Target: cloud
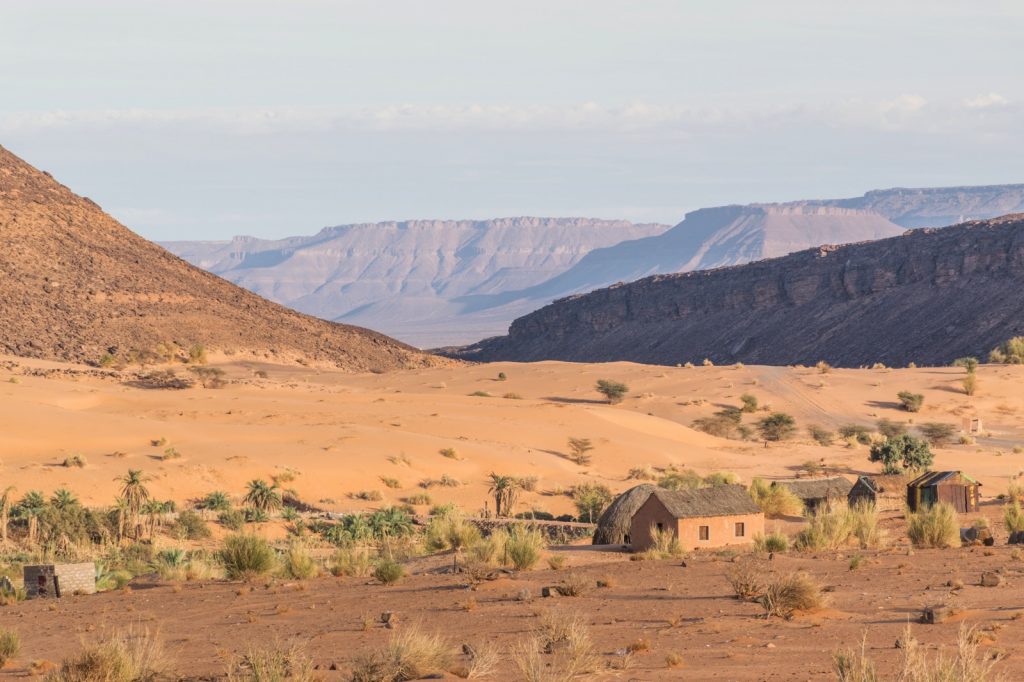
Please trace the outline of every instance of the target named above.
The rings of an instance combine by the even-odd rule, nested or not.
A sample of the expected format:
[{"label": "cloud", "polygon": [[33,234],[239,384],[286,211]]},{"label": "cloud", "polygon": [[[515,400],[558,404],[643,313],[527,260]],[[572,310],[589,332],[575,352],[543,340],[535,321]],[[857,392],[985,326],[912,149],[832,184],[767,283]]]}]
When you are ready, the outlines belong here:
[{"label": "cloud", "polygon": [[216,108],[180,109],[138,109],[29,111],[0,114],[0,134],[73,130],[177,129],[237,136],[253,136],[295,133],[366,132],[460,132],[465,131],[538,132],[585,131],[615,133],[649,132],[670,134],[725,133],[767,127],[821,125],[830,127],[863,128],[884,131],[947,132],[970,132],[983,111],[998,109],[1008,114],[1009,120],[985,118],[985,125],[991,128],[1010,123],[1019,124],[1021,111],[1000,94],[993,94],[934,101],[915,94],[904,94],[889,100],[856,99],[791,103],[738,101],[697,105],[638,101],[614,105],[591,101],[565,106],[480,104],[450,105],[399,104],[372,108],[308,108],[286,107],[250,109]]}]

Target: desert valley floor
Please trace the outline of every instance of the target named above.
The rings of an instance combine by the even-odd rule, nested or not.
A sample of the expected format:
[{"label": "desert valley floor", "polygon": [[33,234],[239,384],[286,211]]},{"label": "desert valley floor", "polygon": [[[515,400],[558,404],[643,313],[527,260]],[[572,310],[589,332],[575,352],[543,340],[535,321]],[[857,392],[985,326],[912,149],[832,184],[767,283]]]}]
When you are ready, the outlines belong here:
[{"label": "desert valley floor", "polygon": [[[574,512],[567,490],[584,481],[604,483],[616,494],[634,485],[627,472],[637,467],[694,469],[701,474],[730,471],[741,479],[793,477],[809,460],[847,477],[878,472],[864,445],[818,445],[806,434],[806,426],[874,425],[878,420],[960,423],[964,417],[981,417],[983,432],[969,443],[938,447],[934,469],[963,469],[982,482],[982,511],[995,528],[996,546],[912,551],[897,513],[883,519],[891,541],[886,549],[797,552],[753,557],[766,573],[805,569],[825,587],[828,605],[788,620],[762,618],[759,606],[734,598],[724,575],[737,560],[736,551],[691,552],[683,559],[632,562],[626,553],[577,545],[551,548],[567,565],[501,576],[470,590],[444,556],[410,559],[407,579],[389,587],[367,578],[266,579],[248,584],[223,581],[172,583],[140,575],[122,590],[56,600],[33,600],[0,607],[0,626],[20,632],[23,651],[0,676],[23,677],[76,652],[83,641],[127,625],[159,630],[182,676],[200,680],[222,676],[228,661],[254,643],[301,641],[324,679],[346,679],[354,655],[385,643],[392,632],[379,622],[380,613],[394,611],[398,629],[415,625],[444,634],[457,654],[461,645],[494,642],[505,653],[550,612],[579,613],[590,626],[608,679],[831,679],[833,651],[858,646],[862,638],[883,671],[895,666],[900,651],[893,646],[909,621],[925,646],[951,648],[962,621],[975,627],[981,655],[1003,654],[999,669],[1011,679],[1024,677],[1024,662],[1013,646],[1024,636],[1024,562],[1003,533],[1000,495],[1024,469],[1024,366],[980,366],[976,396],[962,393],[962,368],[832,369],[740,366],[694,367],[559,363],[464,365],[376,374],[353,374],[217,356],[210,363],[226,371],[227,386],[215,389],[155,390],[126,385],[115,372],[42,361],[0,357],[0,475],[20,492],[68,488],[87,505],[111,505],[125,469],[142,469],[154,496],[184,505],[215,489],[240,497],[248,480],[278,475],[302,500],[324,511],[350,512],[397,504],[426,490],[419,483],[447,476],[460,484],[429,489],[430,504],[454,502],[473,514],[487,504],[490,473],[538,478],[535,490],[521,494],[516,511]],[[800,435],[767,448],[760,442],[721,439],[690,428],[693,420],[736,405],[744,392],[796,418]],[[570,574],[604,586],[578,597],[540,598],[541,587],[560,583]],[[953,600],[959,615],[940,625],[915,624],[922,607]],[[622,380],[631,390],[619,405],[607,405],[593,388],[598,379]],[[592,439],[592,462],[580,467],[566,456],[569,437]],[[895,395],[905,389],[926,396],[921,413],[901,411]],[[768,521],[768,528],[793,533],[804,523],[797,516]],[[284,524],[270,521],[258,530],[277,541],[285,537]],[[998,570],[1004,578],[998,587],[979,587],[981,573]],[[507,657],[493,679],[519,679]],[[380,501],[357,499],[368,490],[381,495]],[[669,654],[681,656],[682,665],[666,667]],[[211,549],[225,532],[214,525]],[[85,466],[62,465],[77,454]]]}]

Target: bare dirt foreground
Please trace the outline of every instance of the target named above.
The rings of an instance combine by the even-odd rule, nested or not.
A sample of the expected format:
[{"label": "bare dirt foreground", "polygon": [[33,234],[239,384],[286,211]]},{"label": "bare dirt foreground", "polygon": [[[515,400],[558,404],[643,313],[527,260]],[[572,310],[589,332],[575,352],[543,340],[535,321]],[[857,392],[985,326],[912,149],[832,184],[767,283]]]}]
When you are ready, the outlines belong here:
[{"label": "bare dirt foreground", "polygon": [[[580,547],[554,548],[568,560],[564,568],[513,573],[469,589],[464,575],[447,573],[451,555],[413,559],[406,568],[412,574],[392,587],[368,578],[263,579],[250,584],[222,581],[172,583],[140,575],[125,589],[52,601],[19,602],[0,607],[0,627],[18,631],[22,649],[0,675],[20,678],[76,653],[87,642],[127,626],[160,631],[181,677],[223,678],[228,662],[253,645],[300,642],[326,679],[349,679],[352,659],[414,624],[445,636],[458,663],[461,645],[495,642],[504,657],[495,679],[519,679],[510,652],[550,612],[578,612],[590,627],[603,670],[595,676],[610,679],[829,680],[834,649],[855,647],[866,634],[868,653],[888,675],[900,659],[896,639],[927,605],[955,605],[958,615],[939,625],[913,624],[914,636],[928,647],[950,651],[962,622],[974,626],[980,656],[1005,655],[998,669],[1010,679],[1024,679],[1024,660],[1015,650],[1024,633],[1024,560],[1006,543],[997,496],[1024,467],[1023,367],[981,367],[975,397],[960,391],[963,369],[836,370],[760,367],[663,368],[637,365],[503,364],[355,375],[214,358],[231,383],[220,389],[155,390],[132,387],[86,368],[10,358],[0,360],[0,477],[20,493],[68,488],[86,504],[110,506],[126,468],[144,469],[152,496],[184,505],[215,489],[240,498],[247,480],[281,475],[302,499],[327,510],[362,510],[396,504],[425,489],[419,483],[448,475],[461,485],[428,488],[433,504],[454,502],[473,512],[488,502],[487,477],[492,472],[539,478],[535,492],[523,492],[516,511],[575,512],[566,490],[584,481],[601,482],[618,492],[632,486],[629,469],[644,466],[735,472],[743,480],[791,476],[810,459],[846,476],[878,472],[862,445],[819,446],[806,435],[805,426],[874,425],[878,419],[959,424],[962,416],[981,416],[985,426],[976,443],[942,446],[934,467],[963,469],[983,482],[983,515],[992,520],[997,546],[911,551],[900,518],[885,520],[892,545],[886,549],[754,556],[764,576],[804,569],[826,588],[827,606],[789,619],[765,619],[759,604],[736,599],[725,576],[737,559],[735,552],[700,552],[678,559],[632,562],[625,553]],[[690,428],[693,420],[738,403],[743,392],[796,418],[802,432],[791,441],[773,445],[717,438]],[[631,390],[620,405],[605,405],[592,387],[600,377],[626,382]],[[541,588],[572,579],[578,575],[589,589],[580,597],[541,598]],[[592,463],[581,467],[566,458],[568,437],[592,439]],[[895,394],[905,389],[925,395],[921,413],[900,411]],[[979,586],[985,571],[999,571],[1000,586]],[[379,620],[382,612],[395,611],[397,628],[389,631]],[[258,533],[281,535],[281,523],[257,524]],[[769,521],[769,527],[792,532],[800,521]],[[379,491],[382,499],[370,502],[352,497],[362,491]],[[173,538],[158,536],[160,547],[175,547]],[[397,489],[383,485],[380,477],[399,479]],[[668,668],[669,656],[679,655],[682,666]],[[84,467],[62,465],[76,454]]]},{"label": "bare dirt foreground", "polygon": [[[865,563],[851,572],[848,554],[788,554],[760,560],[771,571],[807,570],[830,590],[827,608],[790,619],[762,619],[760,606],[735,599],[724,575],[733,562],[723,555],[690,556],[683,568],[678,561],[629,562],[622,556],[610,561],[586,561],[582,552],[568,551],[570,569],[534,571],[484,584],[477,591],[468,591],[459,576],[422,573],[389,588],[365,579],[321,578],[299,583],[283,581],[247,585],[226,582],[171,585],[136,579],[131,589],[49,602],[24,602],[0,610],[0,623],[22,633],[24,662],[42,659],[57,661],[106,631],[131,625],[159,630],[182,676],[200,678],[221,676],[231,659],[254,643],[261,646],[296,641],[304,645],[324,679],[348,679],[348,666],[354,655],[385,644],[392,633],[378,621],[382,611],[395,611],[399,629],[416,622],[447,637],[455,654],[463,643],[495,642],[505,653],[534,629],[546,610],[579,612],[589,624],[603,665],[614,666],[594,677],[609,679],[833,680],[831,654],[836,648],[855,647],[866,633],[868,654],[877,661],[885,680],[896,666],[900,652],[894,645],[908,622],[915,622],[923,606],[950,600],[950,583],[964,582],[955,599],[965,611],[941,625],[912,625],[916,639],[950,653],[962,621],[977,626],[983,657],[999,651],[1008,656],[997,668],[1015,680],[1024,675],[1024,661],[1014,649],[1024,634],[1024,563],[1011,560],[1006,546],[992,549],[920,550],[909,556],[906,548],[863,552]],[[594,589],[582,597],[519,601],[523,587],[538,597],[541,586],[558,583],[569,571],[613,586]],[[976,586],[982,570],[1005,569],[1008,582],[998,587]],[[507,657],[494,679],[521,679]],[[627,658],[620,651],[636,641],[646,641],[648,647]],[[667,668],[666,657],[674,653],[682,656],[682,667]],[[4,677],[25,675],[20,665],[8,665]],[[374,621],[364,631],[364,617]]]}]

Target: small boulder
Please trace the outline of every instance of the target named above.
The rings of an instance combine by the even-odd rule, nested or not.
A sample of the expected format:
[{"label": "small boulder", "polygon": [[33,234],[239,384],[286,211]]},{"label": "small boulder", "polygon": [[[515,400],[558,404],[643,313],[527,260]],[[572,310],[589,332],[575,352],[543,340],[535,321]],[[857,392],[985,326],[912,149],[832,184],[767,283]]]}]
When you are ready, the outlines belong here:
[{"label": "small boulder", "polygon": [[938,624],[947,621],[953,614],[952,608],[945,606],[926,607],[921,617],[921,622],[927,624]]},{"label": "small boulder", "polygon": [[995,587],[1000,586],[1003,582],[1003,578],[999,573],[993,572],[984,572],[981,577],[980,585],[987,587]]}]

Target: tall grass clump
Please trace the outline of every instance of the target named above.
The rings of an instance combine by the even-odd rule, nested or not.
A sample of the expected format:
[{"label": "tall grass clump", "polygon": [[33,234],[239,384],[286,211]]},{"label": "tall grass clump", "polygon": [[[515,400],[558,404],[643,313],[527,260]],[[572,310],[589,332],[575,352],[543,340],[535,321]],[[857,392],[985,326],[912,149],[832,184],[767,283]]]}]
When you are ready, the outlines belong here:
[{"label": "tall grass clump", "polygon": [[393,559],[387,558],[382,558],[376,563],[373,573],[374,577],[383,584],[388,585],[394,584],[404,577],[405,573],[404,566]]},{"label": "tall grass clump", "polygon": [[803,512],[804,508],[803,502],[790,490],[783,486],[771,486],[761,478],[755,478],[751,483],[749,490],[752,498],[767,518],[773,518],[798,515]]},{"label": "tall grass clump", "polygon": [[795,572],[780,577],[767,583],[759,600],[761,605],[765,612],[765,617],[778,616],[789,619],[796,611],[805,611],[821,607],[824,603],[824,598],[819,585],[808,575],[802,572]]},{"label": "tall grass clump", "polygon": [[433,551],[445,551],[452,550],[459,551],[474,544],[480,540],[481,536],[480,532],[476,525],[466,520],[462,514],[455,508],[434,516],[425,531],[425,543],[428,550]]},{"label": "tall grass clump", "polygon": [[60,667],[45,678],[46,682],[149,682],[160,678],[170,672],[171,662],[159,637],[146,630],[136,631],[129,629],[109,636],[95,643],[86,644],[81,652],[75,656],[63,660]]},{"label": "tall grass clump", "polygon": [[368,577],[373,570],[374,566],[370,551],[363,547],[342,547],[334,553],[330,566],[330,571],[334,576],[361,577]]},{"label": "tall grass clump", "polygon": [[601,667],[601,661],[595,650],[587,625],[582,616],[560,612],[548,612],[541,615],[540,623],[532,636],[517,643],[512,652],[513,663],[525,682],[561,682],[594,672]]},{"label": "tall grass clump", "polygon": [[951,547],[958,543],[960,526],[958,515],[952,506],[947,503],[940,502],[917,512],[908,512],[907,517],[907,535],[915,547],[924,548],[946,548]]},{"label": "tall grass clump", "polygon": [[358,657],[354,663],[351,676],[352,682],[401,682],[420,679],[432,676],[443,675],[451,663],[452,659],[449,643],[437,633],[427,633],[419,626],[415,624],[395,632],[388,643],[381,648]]},{"label": "tall grass clump", "polygon": [[542,551],[546,545],[543,535],[538,529],[521,525],[515,525],[509,529],[504,544],[504,554],[508,563],[517,570],[530,570],[540,560]]},{"label": "tall grass clump", "polygon": [[1014,498],[1012,502],[1004,507],[1004,520],[1007,532],[1011,533],[1020,531],[1024,531],[1024,513],[1018,500]]},{"label": "tall grass clump", "polygon": [[314,673],[312,660],[298,644],[287,646],[276,646],[266,649],[250,648],[245,655],[239,657],[232,662],[227,673],[227,682],[312,682],[319,679]]},{"label": "tall grass clump", "polygon": [[320,566],[310,554],[305,545],[297,541],[293,541],[284,554],[281,561],[282,572],[285,577],[300,580],[316,577],[320,572]]},{"label": "tall grass clump", "polygon": [[5,629],[0,629],[0,669],[11,659],[17,655],[20,649],[20,639],[16,631]]},{"label": "tall grass clump", "polygon": [[794,543],[797,548],[803,550],[835,550],[848,544],[856,531],[854,516],[847,507],[839,507],[831,509],[822,509],[808,516],[808,526],[799,532]]},{"label": "tall grass clump", "polygon": [[766,535],[759,534],[754,536],[753,541],[756,550],[764,552],[786,552],[789,548],[789,539],[785,534],[779,531],[775,531]]},{"label": "tall grass clump", "polygon": [[219,554],[220,560],[224,567],[226,577],[230,579],[250,579],[269,573],[274,569],[276,562],[274,550],[266,540],[257,536],[248,534],[235,534],[227,537]]},{"label": "tall grass clump", "polygon": [[853,534],[862,549],[877,548],[885,545],[885,532],[879,527],[877,510],[874,504],[867,500],[861,499],[849,511]]},{"label": "tall grass clump", "polygon": [[678,539],[677,535],[669,529],[659,529],[653,525],[649,529],[652,544],[649,548],[636,557],[641,560],[653,560],[676,558],[681,557],[684,553]]}]

